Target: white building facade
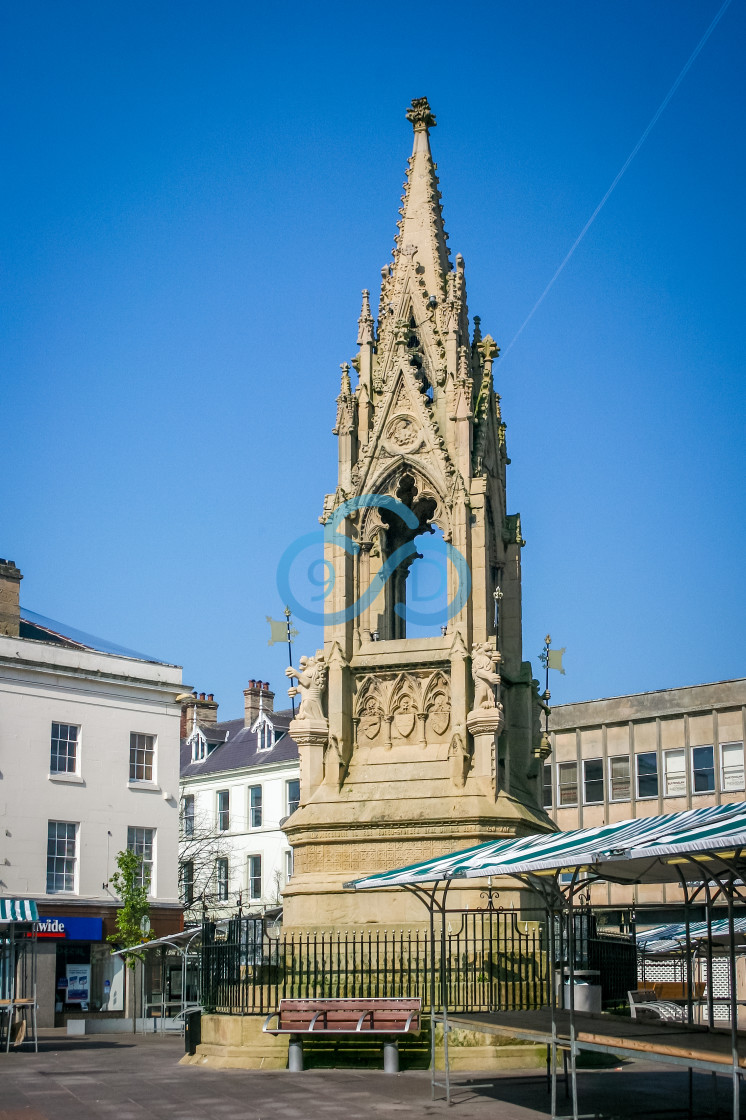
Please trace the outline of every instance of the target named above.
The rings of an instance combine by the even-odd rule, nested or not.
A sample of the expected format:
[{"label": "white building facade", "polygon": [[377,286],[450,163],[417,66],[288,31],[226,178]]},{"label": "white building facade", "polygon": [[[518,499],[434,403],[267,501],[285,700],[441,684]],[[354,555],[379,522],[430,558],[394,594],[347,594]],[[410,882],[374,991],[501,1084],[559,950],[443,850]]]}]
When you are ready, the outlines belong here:
[{"label": "white building facade", "polygon": [[15,616],[7,584],[20,583],[19,569],[0,560],[0,583],[3,591],[0,642],[0,809],[3,823],[0,851],[0,896],[36,900],[39,916],[39,1025],[61,1024],[70,1015],[85,1013],[108,1017],[124,1015],[123,971],[119,958],[112,958],[107,937],[115,932],[114,915],[120,903],[109,882],[116,869],[116,854],[129,847],[139,851],[150,872],[151,925],[159,936],[181,928],[181,909],[178,897],[178,802],[181,669],[100,643],[18,607]]},{"label": "white building facade", "polygon": [[250,681],[245,693],[245,718],[216,723],[217,704],[201,695],[184,704],[181,785],[180,886],[186,921],[198,921],[205,912],[213,919],[234,915],[240,905],[243,913],[272,910],[282,905],[282,891],[292,875],[292,851],[281,826],[299,804],[300,775],[297,745],[288,733],[292,712],[273,712],[273,694],[265,682]]}]

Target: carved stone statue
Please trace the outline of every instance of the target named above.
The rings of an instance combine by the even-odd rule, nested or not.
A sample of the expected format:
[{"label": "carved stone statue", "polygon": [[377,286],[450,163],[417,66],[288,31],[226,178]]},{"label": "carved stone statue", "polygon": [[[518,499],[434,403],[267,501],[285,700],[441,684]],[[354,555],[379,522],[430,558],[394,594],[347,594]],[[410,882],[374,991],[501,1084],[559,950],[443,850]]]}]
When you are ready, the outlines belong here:
[{"label": "carved stone statue", "polygon": [[292,680],[296,677],[298,684],[288,689],[288,696],[301,696],[300,708],[296,718],[300,720],[322,721],[326,719],[323,708],[323,704],[327,681],[327,667],[324,661],[323,651],[319,650],[315,656],[308,657],[302,656],[297,670],[290,666],[285,670],[285,675]]},{"label": "carved stone statue", "polygon": [[472,672],[475,690],[474,701],[474,710],[485,709],[491,709],[499,706],[495,699],[494,688],[500,685],[501,678],[497,668],[500,662],[500,654],[488,643],[474,645],[472,649]]},{"label": "carved stone statue", "polygon": [[456,788],[463,788],[472,762],[472,755],[464,735],[460,731],[456,731],[452,737],[449,749],[449,758],[451,778]]}]

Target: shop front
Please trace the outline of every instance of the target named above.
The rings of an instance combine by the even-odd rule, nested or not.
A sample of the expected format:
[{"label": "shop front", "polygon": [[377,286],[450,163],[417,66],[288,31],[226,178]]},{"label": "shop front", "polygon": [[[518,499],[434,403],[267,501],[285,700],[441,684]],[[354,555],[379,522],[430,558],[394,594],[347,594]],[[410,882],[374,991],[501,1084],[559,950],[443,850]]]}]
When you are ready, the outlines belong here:
[{"label": "shop front", "polygon": [[62,1026],[68,1018],[81,1016],[122,1017],[124,1013],[124,968],[120,958],[112,956],[111,945],[105,940],[104,923],[101,917],[70,915],[46,915],[41,912],[36,926],[39,960],[39,1023],[44,1026]]}]

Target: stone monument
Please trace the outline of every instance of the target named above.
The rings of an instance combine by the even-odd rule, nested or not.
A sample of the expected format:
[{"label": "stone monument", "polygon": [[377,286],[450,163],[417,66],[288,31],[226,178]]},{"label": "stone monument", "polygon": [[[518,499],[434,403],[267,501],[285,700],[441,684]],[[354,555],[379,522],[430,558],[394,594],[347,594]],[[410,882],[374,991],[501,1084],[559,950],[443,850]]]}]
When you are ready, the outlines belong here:
[{"label": "stone monument", "polygon": [[[429,138],[435,119],[425,98],[418,98],[406,114],[415,129],[392,263],[383,267],[377,323],[373,318],[368,290],[363,292],[353,390],[350,365],[343,364],[335,430],[339,447],[338,485],[324,502],[325,559],[335,583],[326,603],[325,647],[287,672],[302,703],[290,731],[300,746],[301,806],[284,824],[295,858],[294,874],[285,892],[285,925],[299,929],[425,924],[426,912],[407,892],[349,892],[343,886],[348,880],[496,838],[553,829],[540,803],[541,766],[546,749],[540,731],[541,698],[521,646],[521,524],[506,504],[506,429],[492,375],[498,346],[467,313],[464,258],[451,264]],[[407,636],[407,582],[417,555],[415,539],[440,529],[448,562],[448,613],[432,636]],[[452,905],[478,905],[479,885],[451,889]]]}]

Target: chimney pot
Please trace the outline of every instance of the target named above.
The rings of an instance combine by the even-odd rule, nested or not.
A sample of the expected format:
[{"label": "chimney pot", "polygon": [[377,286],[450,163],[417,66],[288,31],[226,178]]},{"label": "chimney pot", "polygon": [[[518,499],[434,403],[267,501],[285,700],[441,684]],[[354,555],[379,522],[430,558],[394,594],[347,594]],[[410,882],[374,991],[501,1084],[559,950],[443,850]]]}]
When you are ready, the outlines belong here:
[{"label": "chimney pot", "polygon": [[198,694],[195,690],[191,695],[181,706],[181,737],[186,738],[193,730],[196,723],[207,726],[216,725],[217,719],[218,703],[214,701],[214,695],[210,694],[206,697],[204,692]]},{"label": "chimney pot", "polygon": [[249,680],[248,688],[244,690],[245,708],[244,726],[249,727],[255,722],[260,710],[260,700],[262,710],[267,713],[273,713],[274,693],[270,690],[269,683],[258,680]]}]

